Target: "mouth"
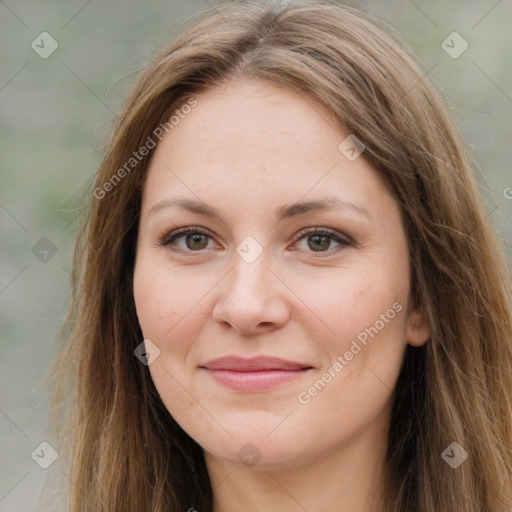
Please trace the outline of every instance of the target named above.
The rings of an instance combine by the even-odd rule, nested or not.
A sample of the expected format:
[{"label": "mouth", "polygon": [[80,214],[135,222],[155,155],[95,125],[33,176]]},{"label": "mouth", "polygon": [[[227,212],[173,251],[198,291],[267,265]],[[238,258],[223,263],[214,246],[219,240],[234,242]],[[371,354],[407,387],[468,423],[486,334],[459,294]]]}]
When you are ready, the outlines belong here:
[{"label": "mouth", "polygon": [[272,357],[261,356],[249,359],[237,357],[227,357],[213,360],[201,366],[210,376],[213,380],[227,388],[240,391],[263,391],[268,390],[300,378],[314,368],[310,365]]}]

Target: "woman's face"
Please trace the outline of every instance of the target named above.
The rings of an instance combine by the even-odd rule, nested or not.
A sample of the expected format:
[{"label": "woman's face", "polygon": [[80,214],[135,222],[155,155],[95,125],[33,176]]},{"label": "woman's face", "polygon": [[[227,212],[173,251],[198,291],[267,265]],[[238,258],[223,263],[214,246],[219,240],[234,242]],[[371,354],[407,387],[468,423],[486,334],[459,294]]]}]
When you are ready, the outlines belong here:
[{"label": "woman's face", "polygon": [[418,346],[428,338],[428,325],[410,304],[410,271],[407,242],[398,206],[361,151],[316,99],[261,82],[244,81],[209,90],[195,98],[198,104],[163,137],[152,158],[143,195],[134,279],[134,294],[138,318],[150,355],[150,373],[164,404],[179,425],[204,448],[207,458],[268,470],[300,466],[332,453],[349,453],[354,444],[375,448],[385,444],[392,394],[407,342]]}]

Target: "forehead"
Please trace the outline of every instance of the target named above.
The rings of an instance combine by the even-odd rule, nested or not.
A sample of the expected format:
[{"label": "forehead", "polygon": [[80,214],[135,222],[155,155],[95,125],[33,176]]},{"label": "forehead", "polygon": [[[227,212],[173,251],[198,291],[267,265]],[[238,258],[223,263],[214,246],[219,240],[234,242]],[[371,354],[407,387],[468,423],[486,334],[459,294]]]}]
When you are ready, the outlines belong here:
[{"label": "forehead", "polygon": [[351,162],[340,152],[339,145],[349,135],[322,103],[310,95],[264,82],[242,81],[219,86],[194,97],[197,103],[160,141],[152,158],[144,193],[152,202],[163,199],[171,191],[197,198],[217,198],[220,202],[238,198],[255,199],[279,202],[287,195],[287,202],[297,201],[305,194],[324,194],[339,191],[346,196],[366,195],[369,199],[376,194],[386,192],[376,173],[363,157]]},{"label": "forehead", "polygon": [[[195,97],[198,105],[186,115],[157,149],[158,153],[165,145],[178,157],[182,151],[187,150],[187,159],[220,159],[227,158],[241,162],[251,159],[253,163],[257,160],[262,160],[282,154],[288,158],[302,159],[319,157],[318,151],[336,151],[343,134],[341,127],[335,122],[330,111],[314,97],[265,82],[244,80],[209,89]],[[192,146],[196,149],[193,155],[189,153]]]}]

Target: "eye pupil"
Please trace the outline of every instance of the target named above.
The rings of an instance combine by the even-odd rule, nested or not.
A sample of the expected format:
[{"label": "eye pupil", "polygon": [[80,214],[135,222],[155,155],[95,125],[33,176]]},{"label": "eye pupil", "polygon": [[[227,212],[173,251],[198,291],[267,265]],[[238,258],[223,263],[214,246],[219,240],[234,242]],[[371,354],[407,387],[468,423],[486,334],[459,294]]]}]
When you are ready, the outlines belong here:
[{"label": "eye pupil", "polygon": [[[201,249],[205,248],[205,247],[207,243],[206,237],[205,235],[198,233],[194,233],[196,234],[190,234],[186,236],[187,247],[191,249]],[[193,244],[198,244],[201,246],[199,247],[195,246],[190,248],[189,243],[191,240]],[[206,243],[201,244],[201,239],[202,237],[202,241]]]},{"label": "eye pupil", "polygon": [[[315,240],[314,244],[319,244],[321,249],[324,249],[329,247],[330,243],[330,237],[325,235],[320,235],[316,234],[318,235],[313,235],[308,239],[311,240]],[[314,248],[309,242],[308,244],[311,249],[315,249]],[[323,239],[324,243],[318,242],[319,239]]]}]

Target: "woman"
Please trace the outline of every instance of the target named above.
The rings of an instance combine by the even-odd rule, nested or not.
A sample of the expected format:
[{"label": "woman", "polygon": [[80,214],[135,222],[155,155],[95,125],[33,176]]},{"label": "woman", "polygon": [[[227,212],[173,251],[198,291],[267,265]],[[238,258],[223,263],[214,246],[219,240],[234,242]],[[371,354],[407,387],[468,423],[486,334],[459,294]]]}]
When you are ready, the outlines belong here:
[{"label": "woman", "polygon": [[475,166],[442,102],[404,41],[385,24],[349,7],[320,1],[298,0],[277,7],[258,2],[225,4],[200,15],[148,65],[126,102],[97,176],[88,217],[76,248],[74,298],[66,325],[70,330],[55,366],[59,379],[55,404],[73,387],[74,407],[61,437],[70,445],[70,510],[147,511],[426,511],[505,512],[512,508],[512,339],[510,278],[502,248],[487,219],[472,172]]}]

